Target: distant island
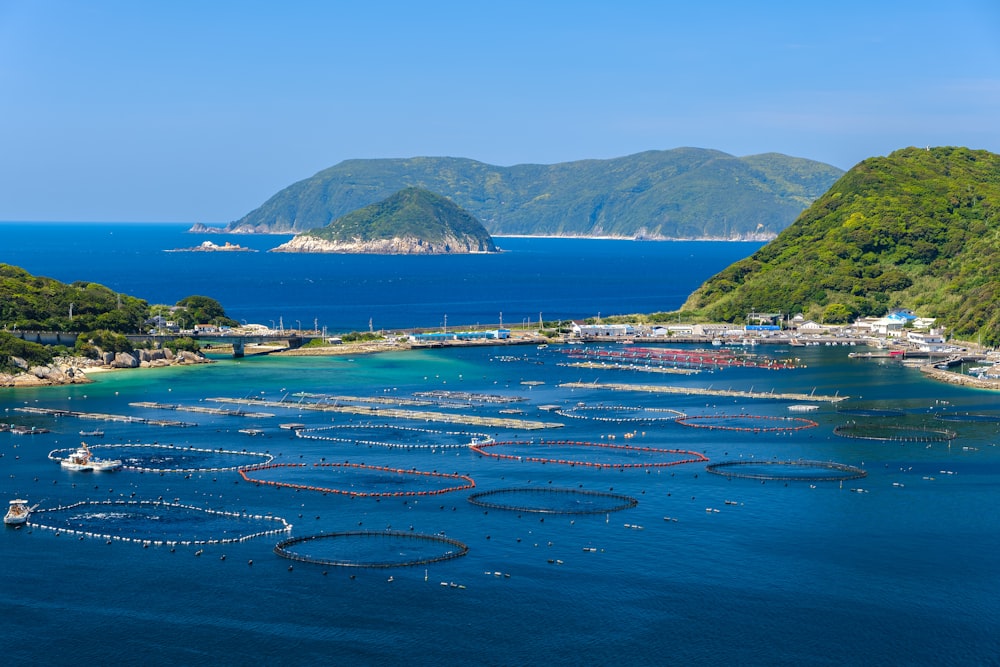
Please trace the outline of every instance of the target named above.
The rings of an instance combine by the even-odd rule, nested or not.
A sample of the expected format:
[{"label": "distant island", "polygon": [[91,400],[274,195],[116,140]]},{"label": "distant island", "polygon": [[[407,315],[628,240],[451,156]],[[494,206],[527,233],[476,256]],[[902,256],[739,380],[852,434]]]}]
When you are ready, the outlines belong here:
[{"label": "distant island", "polygon": [[259,252],[255,249],[249,248],[227,242],[220,246],[210,241],[204,241],[198,246],[188,248],[168,249],[163,252]]},{"label": "distant island", "polygon": [[280,252],[435,255],[454,254],[494,253],[498,250],[488,232],[477,219],[447,198],[420,188],[406,188],[386,199],[340,217],[326,226],[304,232],[271,251]]},{"label": "distant island", "polygon": [[[774,153],[736,157],[720,151],[695,148],[679,148],[665,151],[650,151],[608,160],[584,160],[547,165],[528,164],[500,167],[464,158],[428,157],[347,160],[283,189],[248,214],[216,231],[235,233],[295,233],[322,227],[349,213],[383,200],[404,188],[415,187],[443,195],[478,219],[490,234],[666,240],[716,239],[723,240],[768,240],[774,238],[844,173],[841,169],[818,162]],[[203,225],[191,229],[211,230]]]}]

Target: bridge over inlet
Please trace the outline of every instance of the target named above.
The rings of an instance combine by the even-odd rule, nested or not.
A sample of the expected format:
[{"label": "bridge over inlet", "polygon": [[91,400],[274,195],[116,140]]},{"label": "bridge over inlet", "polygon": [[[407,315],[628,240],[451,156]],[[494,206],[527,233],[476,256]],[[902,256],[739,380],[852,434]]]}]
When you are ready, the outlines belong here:
[{"label": "bridge over inlet", "polygon": [[295,349],[320,336],[286,332],[270,334],[212,333],[207,332],[190,334],[131,334],[126,336],[128,340],[134,343],[151,343],[158,347],[164,346],[167,342],[181,338],[188,338],[198,341],[204,347],[218,345],[232,345],[234,359],[245,357],[245,353],[247,345],[264,346],[269,346],[275,349]]}]

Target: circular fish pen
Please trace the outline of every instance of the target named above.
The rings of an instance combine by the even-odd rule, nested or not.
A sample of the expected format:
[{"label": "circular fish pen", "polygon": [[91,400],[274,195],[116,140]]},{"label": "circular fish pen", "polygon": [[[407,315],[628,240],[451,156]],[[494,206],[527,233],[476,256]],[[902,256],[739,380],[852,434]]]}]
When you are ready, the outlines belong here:
[{"label": "circular fish pen", "polygon": [[818,427],[818,422],[802,417],[774,416],[765,416],[745,414],[736,415],[708,415],[684,416],[675,420],[679,425],[695,428],[703,428],[711,430],[737,431],[758,433],[791,431],[795,431]]},{"label": "circular fish pen", "polygon": [[384,424],[343,424],[310,429],[301,429],[296,431],[297,436],[305,439],[398,449],[436,450],[466,448],[476,441],[490,439],[489,434],[463,431],[443,431],[431,429]]},{"label": "circular fish pen", "polygon": [[574,489],[533,487],[498,489],[471,494],[467,500],[474,505],[488,508],[521,512],[580,515],[585,514],[605,514],[629,509],[638,505],[638,500],[633,497],[621,494]]},{"label": "circular fish pen", "polygon": [[859,407],[853,408],[847,407],[837,408],[837,413],[842,415],[868,417],[900,417],[905,416],[905,412],[901,410],[897,409],[863,408]]},{"label": "circular fish pen", "polygon": [[667,408],[646,408],[638,406],[627,406],[623,405],[611,406],[578,406],[556,410],[556,413],[564,417],[616,423],[649,423],[673,421],[686,415],[682,412]]},{"label": "circular fish pen", "polygon": [[834,427],[833,433],[841,437],[881,441],[890,441],[924,443],[943,442],[951,441],[957,437],[957,433],[947,429],[933,429],[918,427],[910,427],[897,425],[875,424],[851,422]]},{"label": "circular fish pen", "polygon": [[[584,466],[608,469],[648,468],[663,467],[709,461],[707,457],[695,451],[603,443],[556,440],[512,441],[481,443],[469,447],[474,451],[485,456],[506,460],[575,466]],[[513,449],[524,453],[501,453],[493,450],[497,448]],[[588,459],[581,456],[593,457]]]},{"label": "circular fish pen", "polygon": [[[263,465],[238,470],[245,481],[257,484],[360,497],[404,497],[437,495],[476,487],[475,482],[465,475],[402,469],[346,463],[289,464],[285,463]],[[339,486],[330,485],[331,478],[338,478]]]},{"label": "circular fish pen", "polygon": [[935,415],[936,420],[951,422],[984,423],[1000,423],[1000,415],[995,414],[975,413],[942,413]]},{"label": "circular fish pen", "polygon": [[730,478],[741,478],[761,480],[792,481],[843,481],[867,477],[867,471],[857,467],[835,462],[811,461],[800,460],[794,461],[766,461],[740,460],[714,463],[706,466],[708,472]]},{"label": "circular fish pen", "polygon": [[[219,449],[208,449],[155,444],[109,444],[105,445],[90,445],[89,449],[95,453],[100,452],[103,458],[121,460],[123,469],[141,472],[164,473],[201,473],[234,471],[250,466],[270,463],[274,457],[268,453],[254,452],[245,450],[239,451]],[[61,462],[73,453],[76,449],[54,449],[47,455],[50,460]]]},{"label": "circular fish pen", "polygon": [[386,569],[424,565],[458,558],[468,553],[468,546],[460,541],[443,536],[397,531],[350,531],[318,534],[287,539],[278,543],[274,548],[274,554],[295,561],[333,567]]},{"label": "circular fish pen", "polygon": [[105,500],[101,501],[82,501],[68,505],[34,510],[29,519],[29,525],[58,533],[114,541],[142,543],[147,546],[203,545],[241,542],[260,537],[290,532],[292,525],[280,517],[255,515],[206,509],[188,505],[158,501]]}]

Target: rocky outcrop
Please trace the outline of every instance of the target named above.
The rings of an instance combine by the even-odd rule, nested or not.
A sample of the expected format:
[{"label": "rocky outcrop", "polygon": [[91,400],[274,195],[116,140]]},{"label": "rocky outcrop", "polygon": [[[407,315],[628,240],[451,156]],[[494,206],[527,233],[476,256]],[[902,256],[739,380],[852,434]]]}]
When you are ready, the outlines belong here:
[{"label": "rocky outcrop", "polygon": [[272,252],[334,253],[365,254],[463,254],[488,252],[489,251],[467,238],[463,239],[453,236],[449,236],[437,242],[426,242],[422,239],[410,236],[366,241],[356,238],[349,241],[332,241],[308,235],[299,235],[273,249]]},{"label": "rocky outcrop", "polygon": [[79,357],[58,358],[49,366],[29,366],[23,359],[12,357],[11,361],[22,372],[12,374],[0,372],[0,387],[25,387],[48,386],[88,383],[92,381],[86,375],[87,369],[119,369],[150,368],[174,365],[185,365],[211,363],[203,354],[186,351],[175,353],[168,349],[149,350],[142,349],[131,352],[107,353],[100,354],[98,359],[90,359]]},{"label": "rocky outcrop", "polygon": [[92,381],[86,376],[80,362],[89,360],[67,359],[60,359],[50,365],[29,367],[15,362],[18,367],[24,369],[22,373],[12,374],[0,373],[0,387],[25,387],[76,384],[84,384]]}]

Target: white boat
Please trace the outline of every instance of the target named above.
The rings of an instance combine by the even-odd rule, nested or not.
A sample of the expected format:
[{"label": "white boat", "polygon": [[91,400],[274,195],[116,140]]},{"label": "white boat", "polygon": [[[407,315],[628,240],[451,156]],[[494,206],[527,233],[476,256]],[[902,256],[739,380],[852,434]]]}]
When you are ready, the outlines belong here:
[{"label": "white boat", "polygon": [[115,471],[123,467],[123,463],[121,460],[101,459],[94,457],[86,443],[81,443],[81,446],[64,459],[60,461],[60,465],[64,468],[74,471],[85,472],[93,471],[98,472],[108,472]]},{"label": "white boat", "polygon": [[104,430],[93,430],[89,431],[81,430],[79,433],[80,436],[91,437],[104,437]]},{"label": "white boat", "polygon": [[4,518],[5,525],[22,525],[26,523],[30,514],[37,506],[28,507],[28,500],[20,499],[9,500],[9,508]]}]

